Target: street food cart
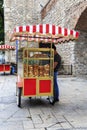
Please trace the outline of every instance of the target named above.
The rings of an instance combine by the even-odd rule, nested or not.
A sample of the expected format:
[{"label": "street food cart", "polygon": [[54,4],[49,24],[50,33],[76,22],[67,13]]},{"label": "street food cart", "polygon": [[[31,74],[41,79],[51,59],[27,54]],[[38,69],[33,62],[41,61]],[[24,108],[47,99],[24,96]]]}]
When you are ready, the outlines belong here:
[{"label": "street food cart", "polygon": [[8,54],[8,59],[9,59],[7,63],[5,60],[5,55],[7,54],[4,54],[4,57],[2,62],[0,64],[0,73],[2,73],[6,74],[6,73],[10,74],[11,70],[11,65],[10,56],[10,52],[14,50],[15,50],[15,46],[5,45],[7,44],[4,45],[0,45],[0,51],[4,52],[5,53],[7,50],[8,52],[9,56]]},{"label": "street food cart", "polygon": [[[14,29],[10,39],[11,42],[15,40],[18,45],[18,67],[17,66],[18,70],[17,76],[18,76],[16,85],[17,89],[17,104],[20,108],[21,104],[21,96],[32,98],[31,97],[46,96],[50,97],[48,98],[50,103],[53,104],[55,103],[54,96],[54,79],[53,81],[54,75],[54,51],[52,48],[52,44],[67,42],[70,40],[78,39],[78,37],[79,33],[74,31],[75,30],[69,30],[65,28],[62,28],[58,26],[47,24],[41,24],[39,25],[35,25],[19,26],[15,28]],[[49,44],[50,46],[51,47],[44,48],[39,46],[40,43],[43,43],[44,45]],[[37,42],[37,47],[36,45]]]}]

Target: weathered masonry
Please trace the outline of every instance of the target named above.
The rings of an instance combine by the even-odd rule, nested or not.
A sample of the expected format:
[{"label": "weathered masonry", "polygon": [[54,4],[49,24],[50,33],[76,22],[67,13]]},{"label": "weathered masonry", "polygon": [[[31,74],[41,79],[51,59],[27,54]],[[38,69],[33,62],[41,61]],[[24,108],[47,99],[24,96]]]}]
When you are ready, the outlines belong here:
[{"label": "weathered masonry", "polygon": [[78,40],[79,41],[72,41],[68,43],[60,44],[57,45],[57,49],[60,54],[61,54],[62,58],[63,64],[68,65],[72,65],[72,74],[75,75],[87,75],[87,0],[20,0],[4,0],[4,11],[5,29],[5,39],[6,43],[9,41],[8,34],[9,31],[12,31],[14,27],[20,25],[35,24],[46,23],[58,25],[64,27],[71,29],[77,30],[80,32],[80,36]]}]

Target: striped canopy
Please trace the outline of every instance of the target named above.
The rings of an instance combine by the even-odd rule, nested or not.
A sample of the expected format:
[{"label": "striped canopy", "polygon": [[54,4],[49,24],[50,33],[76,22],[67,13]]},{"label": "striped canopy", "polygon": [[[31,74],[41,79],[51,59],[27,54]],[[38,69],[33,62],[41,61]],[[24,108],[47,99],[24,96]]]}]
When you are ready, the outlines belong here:
[{"label": "striped canopy", "polygon": [[7,44],[3,45],[0,45],[0,50],[15,50],[15,46],[5,45]]},{"label": "striped canopy", "polygon": [[15,28],[14,29],[12,34],[11,35],[10,41],[19,40],[23,40],[32,41],[41,42],[41,41],[46,43],[47,42],[59,43],[64,42],[71,40],[78,39],[79,33],[77,31],[66,29],[68,28],[63,28],[58,26],[47,24],[41,24],[39,25],[31,25],[23,26],[19,26]]}]

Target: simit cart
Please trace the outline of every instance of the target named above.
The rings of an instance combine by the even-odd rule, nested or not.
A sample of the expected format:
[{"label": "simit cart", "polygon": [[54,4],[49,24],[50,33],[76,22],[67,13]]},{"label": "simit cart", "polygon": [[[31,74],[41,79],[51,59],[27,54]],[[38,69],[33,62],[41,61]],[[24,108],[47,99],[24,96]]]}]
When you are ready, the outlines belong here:
[{"label": "simit cart", "polygon": [[[17,91],[17,104],[20,108],[21,104],[21,96],[32,98],[30,97],[47,96],[49,97],[49,101],[52,105],[53,104],[55,103],[54,96],[54,79],[53,81],[54,75],[53,65],[54,67],[54,51],[52,48],[52,44],[62,43],[66,41],[67,43],[69,40],[73,40],[78,38],[78,32],[76,32],[73,30],[69,30],[65,28],[62,28],[58,26],[47,24],[42,24],[38,25],[35,25],[19,26],[15,28],[11,36],[10,41],[16,41],[16,45],[18,50],[17,52],[17,56],[18,66],[17,65],[18,71],[17,76],[18,76],[16,85]],[[42,44],[40,43],[44,44],[44,47],[39,45]],[[48,45],[46,49],[46,47],[47,43]],[[48,47],[49,46],[51,47]]]},{"label": "simit cart", "polygon": [[[11,70],[11,60],[10,56],[11,58],[10,52],[11,54],[11,51],[15,50],[15,46],[5,45],[7,44],[3,45],[0,45],[0,51],[4,52],[5,54],[1,56],[3,56],[0,63],[0,73],[2,73],[6,74],[6,73],[10,74]],[[8,62],[5,61],[6,52],[8,52],[8,57],[7,55],[8,59]]]}]

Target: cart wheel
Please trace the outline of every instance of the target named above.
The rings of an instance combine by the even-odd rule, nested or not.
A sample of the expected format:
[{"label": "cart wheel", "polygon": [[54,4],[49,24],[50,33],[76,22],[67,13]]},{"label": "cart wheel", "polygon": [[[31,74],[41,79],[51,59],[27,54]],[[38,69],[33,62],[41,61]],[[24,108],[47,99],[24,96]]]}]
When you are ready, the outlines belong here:
[{"label": "cart wheel", "polygon": [[22,88],[18,88],[17,101],[18,108],[19,107],[21,107],[21,96]]},{"label": "cart wheel", "polygon": [[54,105],[55,103],[54,97],[53,96],[49,96],[49,99],[48,97],[50,104]]},{"label": "cart wheel", "polygon": [[30,101],[32,97],[29,97]]}]

